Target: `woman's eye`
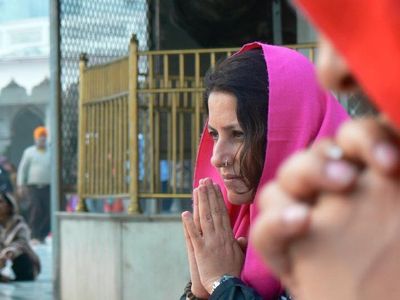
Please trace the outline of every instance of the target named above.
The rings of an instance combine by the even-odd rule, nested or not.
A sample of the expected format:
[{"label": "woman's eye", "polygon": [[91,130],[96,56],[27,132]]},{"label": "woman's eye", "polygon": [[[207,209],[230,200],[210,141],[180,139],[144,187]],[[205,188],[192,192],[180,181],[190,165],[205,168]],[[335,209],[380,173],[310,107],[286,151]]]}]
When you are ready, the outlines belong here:
[{"label": "woman's eye", "polygon": [[233,131],[233,136],[236,138],[243,138],[244,137],[244,133],[241,131]]},{"label": "woman's eye", "polygon": [[213,140],[217,140],[218,138],[218,133],[214,131],[210,131],[209,133]]}]

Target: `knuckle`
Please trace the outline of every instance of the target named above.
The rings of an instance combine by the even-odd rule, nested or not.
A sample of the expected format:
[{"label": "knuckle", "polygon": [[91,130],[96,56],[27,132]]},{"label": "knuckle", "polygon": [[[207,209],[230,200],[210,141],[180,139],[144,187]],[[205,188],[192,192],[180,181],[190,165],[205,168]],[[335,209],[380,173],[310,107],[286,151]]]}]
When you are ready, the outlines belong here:
[{"label": "knuckle", "polygon": [[212,221],[212,215],[210,212],[205,215],[205,219],[206,221],[211,223]]},{"label": "knuckle", "polygon": [[284,165],[278,176],[279,183],[286,189],[290,191],[296,191],[304,189],[304,185],[308,183],[310,177],[313,177],[316,172],[318,173],[319,167],[320,165],[318,156],[314,156],[312,152],[301,152],[291,159],[288,163]]},{"label": "knuckle", "polygon": [[212,214],[216,216],[218,216],[222,214],[222,213],[221,209],[217,208],[214,209]]},{"label": "knuckle", "polygon": [[339,129],[337,135],[337,140],[344,140],[346,141],[350,140],[350,141],[369,132],[374,126],[369,119],[360,118],[360,119],[351,120],[344,123]]}]

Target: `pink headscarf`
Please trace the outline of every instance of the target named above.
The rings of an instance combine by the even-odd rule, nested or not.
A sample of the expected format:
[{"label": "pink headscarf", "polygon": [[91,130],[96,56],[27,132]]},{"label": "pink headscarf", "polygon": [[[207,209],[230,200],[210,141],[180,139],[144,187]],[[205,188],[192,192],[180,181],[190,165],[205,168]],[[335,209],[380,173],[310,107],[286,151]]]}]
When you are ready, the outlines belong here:
[{"label": "pink headscarf", "polygon": [[[259,188],[273,178],[278,167],[287,157],[296,151],[306,147],[320,138],[333,135],[336,129],[348,116],[337,100],[329,93],[321,89],[318,85],[313,65],[307,58],[295,51],[288,48],[268,45],[256,42],[245,45],[236,55],[255,48],[262,48],[267,68],[269,87],[269,98],[267,122],[267,143],[264,167],[255,197],[256,201]],[[232,205],[227,199],[223,182],[218,172],[210,163],[213,149],[213,141],[205,126],[200,143],[194,177],[195,188],[201,178],[209,177],[220,185],[225,197],[225,201],[231,220],[235,237],[247,237],[251,225],[257,214],[257,201],[242,206]],[[265,299],[275,299],[281,291],[280,283],[269,271],[251,245],[248,245],[245,260],[241,275],[242,280],[254,288]]]}]

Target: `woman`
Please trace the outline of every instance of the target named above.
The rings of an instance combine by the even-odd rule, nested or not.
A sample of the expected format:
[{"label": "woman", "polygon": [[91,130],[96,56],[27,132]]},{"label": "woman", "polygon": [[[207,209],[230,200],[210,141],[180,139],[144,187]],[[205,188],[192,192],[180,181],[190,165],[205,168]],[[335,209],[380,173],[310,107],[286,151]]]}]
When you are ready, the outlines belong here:
[{"label": "woman", "polygon": [[[40,272],[40,262],[38,257],[29,245],[30,233],[29,229],[22,217],[16,214],[16,206],[14,200],[11,195],[1,191],[0,196],[0,270],[5,267],[7,260],[12,261],[12,268],[16,278],[14,280],[19,281],[34,280]],[[6,282],[12,280],[4,275],[0,275],[0,282]]]},{"label": "woman", "polygon": [[[279,281],[274,277],[255,252],[252,246],[247,247],[241,257],[239,244],[230,240],[230,235],[238,239],[242,237],[247,238],[250,227],[257,214],[256,201],[259,187],[273,178],[280,163],[290,154],[309,145],[315,140],[334,133],[338,125],[347,118],[346,113],[337,101],[328,93],[319,88],[315,77],[313,65],[302,55],[290,49],[258,43],[251,43],[243,47],[238,53],[221,63],[206,79],[206,90],[205,97],[209,118],[200,142],[195,173],[194,208],[193,218],[189,212],[183,213],[192,283],[191,292],[197,297],[206,298],[224,286],[221,282],[237,282],[239,290],[243,283],[254,288],[262,299],[276,299],[281,295],[282,291]],[[224,201],[233,231],[227,230],[218,230],[225,222],[219,201]],[[219,251],[215,247],[219,243],[207,243],[209,233],[213,241],[224,240],[223,234],[230,245],[228,250]],[[234,278],[222,275],[233,275]]]}]

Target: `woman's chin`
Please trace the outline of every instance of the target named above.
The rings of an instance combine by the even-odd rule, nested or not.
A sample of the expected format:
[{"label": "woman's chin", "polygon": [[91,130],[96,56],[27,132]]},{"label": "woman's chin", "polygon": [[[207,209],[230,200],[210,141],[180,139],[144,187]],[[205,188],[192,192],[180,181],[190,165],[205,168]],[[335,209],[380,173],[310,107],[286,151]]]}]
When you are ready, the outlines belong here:
[{"label": "woman's chin", "polygon": [[227,190],[227,195],[228,201],[232,204],[237,205],[241,205],[248,204],[252,202],[253,202],[252,191],[241,193],[233,191]]}]

